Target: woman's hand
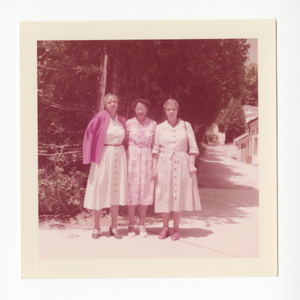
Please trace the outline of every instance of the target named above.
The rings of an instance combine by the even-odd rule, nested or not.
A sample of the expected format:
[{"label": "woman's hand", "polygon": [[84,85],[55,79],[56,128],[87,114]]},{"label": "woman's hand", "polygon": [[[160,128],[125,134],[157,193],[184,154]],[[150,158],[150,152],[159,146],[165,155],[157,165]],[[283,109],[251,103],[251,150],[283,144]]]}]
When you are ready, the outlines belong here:
[{"label": "woman's hand", "polygon": [[154,153],[153,152],[152,159],[153,157],[152,162],[152,177],[156,182],[158,179],[157,172],[157,168],[158,154]]},{"label": "woman's hand", "polygon": [[193,154],[193,153],[189,155],[189,167],[190,177],[191,177],[197,172],[197,168],[195,166],[195,162],[196,154]]},{"label": "woman's hand", "polygon": [[197,168],[193,165],[190,165],[189,167],[190,177],[194,176],[192,175],[195,174],[197,172]]},{"label": "woman's hand", "polygon": [[157,172],[156,168],[153,168],[152,171],[152,177],[156,182],[158,178],[157,173]]}]

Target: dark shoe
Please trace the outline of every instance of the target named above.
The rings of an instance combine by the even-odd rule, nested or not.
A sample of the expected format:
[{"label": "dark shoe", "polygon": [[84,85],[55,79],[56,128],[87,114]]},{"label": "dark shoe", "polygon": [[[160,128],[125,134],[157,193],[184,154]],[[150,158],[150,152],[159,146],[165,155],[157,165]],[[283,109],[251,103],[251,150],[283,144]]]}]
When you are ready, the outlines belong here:
[{"label": "dark shoe", "polygon": [[94,239],[98,239],[100,236],[100,231],[98,231],[95,227],[93,230],[92,238]]},{"label": "dark shoe", "polygon": [[171,238],[173,241],[178,240],[180,239],[180,235],[179,231],[175,231],[174,228],[172,234]]},{"label": "dark shoe", "polygon": [[122,239],[122,236],[118,233],[116,229],[115,230],[115,234],[113,231],[111,227],[109,227],[110,232],[111,236],[113,236],[118,239]]},{"label": "dark shoe", "polygon": [[166,239],[169,235],[169,228],[163,228],[159,235],[158,234],[159,239]]}]

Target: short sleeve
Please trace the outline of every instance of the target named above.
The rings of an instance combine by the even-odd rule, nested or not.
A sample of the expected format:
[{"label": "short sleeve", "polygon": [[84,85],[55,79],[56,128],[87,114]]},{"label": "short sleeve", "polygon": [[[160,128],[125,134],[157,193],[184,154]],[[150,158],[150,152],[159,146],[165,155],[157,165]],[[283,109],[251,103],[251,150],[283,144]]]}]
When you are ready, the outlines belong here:
[{"label": "short sleeve", "polygon": [[159,127],[157,126],[155,131],[154,138],[154,143],[152,151],[152,154],[158,154],[159,156],[160,150],[159,152],[160,146],[159,130]]}]

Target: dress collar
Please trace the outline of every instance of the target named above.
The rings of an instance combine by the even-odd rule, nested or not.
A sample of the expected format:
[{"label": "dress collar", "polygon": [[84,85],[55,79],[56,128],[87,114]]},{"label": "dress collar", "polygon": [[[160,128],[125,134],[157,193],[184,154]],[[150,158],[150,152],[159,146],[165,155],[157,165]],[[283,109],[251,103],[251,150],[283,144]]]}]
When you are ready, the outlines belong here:
[{"label": "dress collar", "polygon": [[164,122],[166,127],[173,129],[175,129],[182,126],[182,124],[183,124],[181,119],[179,118],[178,117],[178,122],[177,123],[174,127],[170,125],[168,121],[167,120]]},{"label": "dress collar", "polygon": [[116,123],[118,119],[118,115],[116,112],[116,115],[114,119],[112,119],[106,110],[105,108],[105,110],[107,117],[108,119],[109,117],[109,120],[115,123]]},{"label": "dress collar", "polygon": [[144,126],[148,124],[149,123],[149,119],[147,116],[143,122],[139,122],[137,118],[135,117],[134,116],[134,121],[137,125],[142,126]]}]

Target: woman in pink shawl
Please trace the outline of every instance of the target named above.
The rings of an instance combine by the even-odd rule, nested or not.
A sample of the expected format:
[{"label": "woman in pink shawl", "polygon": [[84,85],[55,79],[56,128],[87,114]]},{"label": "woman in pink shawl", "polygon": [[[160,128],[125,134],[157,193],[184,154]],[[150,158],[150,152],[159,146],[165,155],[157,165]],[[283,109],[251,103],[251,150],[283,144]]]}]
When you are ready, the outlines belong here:
[{"label": "woman in pink shawl", "polygon": [[105,110],[98,113],[91,120],[86,130],[83,143],[83,163],[87,164],[91,163],[84,203],[84,207],[93,210],[94,220],[94,226],[92,238],[100,238],[100,215],[103,208],[110,208],[112,221],[110,229],[110,234],[116,238],[121,240],[122,236],[117,232],[117,221],[119,205],[126,205],[127,185],[127,175],[126,154],[124,146],[125,131],[126,129],[125,119],[117,114],[118,104],[118,97],[113,94],[107,94],[104,98],[105,106]]}]

